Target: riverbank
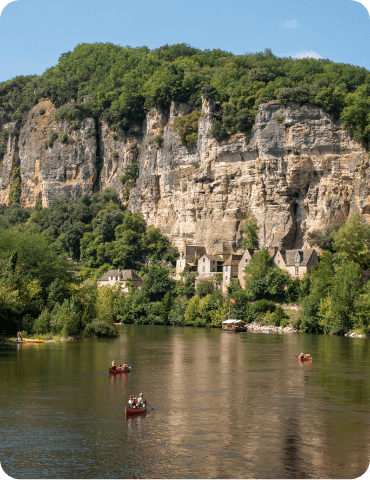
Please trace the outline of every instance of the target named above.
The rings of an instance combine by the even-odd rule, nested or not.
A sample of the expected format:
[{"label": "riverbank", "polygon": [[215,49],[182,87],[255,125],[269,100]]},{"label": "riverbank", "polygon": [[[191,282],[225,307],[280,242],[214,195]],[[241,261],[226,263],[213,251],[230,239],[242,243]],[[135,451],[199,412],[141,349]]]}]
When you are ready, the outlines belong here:
[{"label": "riverbank", "polygon": [[271,325],[266,325],[259,322],[251,322],[248,326],[248,330],[258,331],[264,333],[302,333],[297,329],[293,328],[289,326],[284,327]]}]

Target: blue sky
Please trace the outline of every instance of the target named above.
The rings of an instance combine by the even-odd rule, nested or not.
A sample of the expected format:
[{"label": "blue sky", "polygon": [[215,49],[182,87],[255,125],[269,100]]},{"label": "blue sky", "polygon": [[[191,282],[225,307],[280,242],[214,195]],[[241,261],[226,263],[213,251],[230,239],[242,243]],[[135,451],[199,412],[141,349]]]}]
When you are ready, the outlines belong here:
[{"label": "blue sky", "polygon": [[370,15],[363,4],[350,0],[239,0],[107,0],[103,2],[96,0],[18,0],[6,5],[0,17],[0,82],[20,75],[41,74],[48,68],[56,64],[61,53],[71,50],[79,43],[108,42],[121,45],[157,47],[165,44],[186,43],[201,49],[219,48],[238,54],[260,51],[270,47],[277,56],[292,56],[305,54],[365,67],[370,70]]}]

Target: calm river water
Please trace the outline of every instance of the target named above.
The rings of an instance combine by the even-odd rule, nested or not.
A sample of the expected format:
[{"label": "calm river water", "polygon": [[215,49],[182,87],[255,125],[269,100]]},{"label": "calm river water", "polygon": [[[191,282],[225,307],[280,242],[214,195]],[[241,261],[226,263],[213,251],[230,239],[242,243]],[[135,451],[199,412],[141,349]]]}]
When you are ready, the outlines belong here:
[{"label": "calm river water", "polygon": [[[278,479],[291,478],[354,478],[363,474],[370,464],[370,340],[302,334],[271,335],[259,333],[233,334],[214,329],[180,328],[159,326],[121,325],[118,339],[88,339],[34,346],[1,346],[0,365],[0,461],[5,472],[15,478],[111,478],[243,478]],[[129,395],[142,391],[153,409],[145,415],[126,420],[124,411]],[[125,375],[108,375],[108,368],[112,358],[132,365],[132,373]],[[312,364],[298,362],[293,358],[303,350],[314,356]]]}]

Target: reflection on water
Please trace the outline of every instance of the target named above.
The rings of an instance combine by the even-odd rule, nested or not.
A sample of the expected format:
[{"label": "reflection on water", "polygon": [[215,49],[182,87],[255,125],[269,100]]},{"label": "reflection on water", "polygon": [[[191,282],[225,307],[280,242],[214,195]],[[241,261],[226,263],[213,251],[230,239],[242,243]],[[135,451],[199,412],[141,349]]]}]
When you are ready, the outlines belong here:
[{"label": "reflection on water", "polygon": [[[122,327],[119,339],[95,339],[34,346],[0,347],[0,372],[0,425],[3,440],[0,446],[0,460],[5,471],[14,478],[356,478],[369,466],[370,357],[369,340],[323,336],[295,335],[229,334],[216,330],[132,325]],[[152,408],[146,414],[126,419],[124,410],[129,396],[142,391]],[[119,364],[127,360],[133,369],[129,374],[109,375],[108,368],[113,357]],[[312,364],[297,362],[294,357],[302,350],[310,352],[314,359]]]}]

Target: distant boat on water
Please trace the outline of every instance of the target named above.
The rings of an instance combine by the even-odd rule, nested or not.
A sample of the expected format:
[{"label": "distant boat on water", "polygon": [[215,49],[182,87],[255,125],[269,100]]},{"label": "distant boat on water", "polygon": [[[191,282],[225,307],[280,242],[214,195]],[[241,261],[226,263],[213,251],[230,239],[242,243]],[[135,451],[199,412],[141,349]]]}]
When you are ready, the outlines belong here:
[{"label": "distant boat on water", "polygon": [[234,333],[241,332],[246,332],[247,330],[247,325],[245,321],[234,319],[229,319],[222,322],[222,330],[228,332],[236,332]]}]

